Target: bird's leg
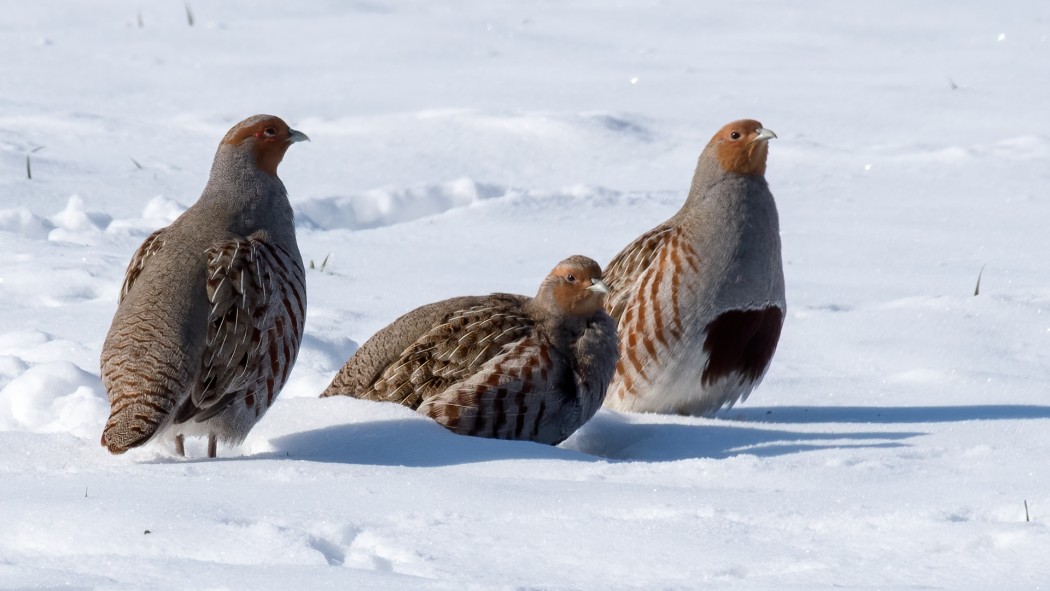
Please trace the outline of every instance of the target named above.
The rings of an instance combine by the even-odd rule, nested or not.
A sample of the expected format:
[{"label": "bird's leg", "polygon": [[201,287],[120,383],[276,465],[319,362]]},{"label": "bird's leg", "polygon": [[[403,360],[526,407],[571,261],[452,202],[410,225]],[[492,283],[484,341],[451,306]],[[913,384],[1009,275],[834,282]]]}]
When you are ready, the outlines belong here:
[{"label": "bird's leg", "polygon": [[215,458],[217,450],[217,441],[215,433],[210,433],[208,437],[208,458]]},{"label": "bird's leg", "polygon": [[175,450],[177,455],[181,457],[185,457],[184,442],[184,435],[180,434],[175,437]]}]

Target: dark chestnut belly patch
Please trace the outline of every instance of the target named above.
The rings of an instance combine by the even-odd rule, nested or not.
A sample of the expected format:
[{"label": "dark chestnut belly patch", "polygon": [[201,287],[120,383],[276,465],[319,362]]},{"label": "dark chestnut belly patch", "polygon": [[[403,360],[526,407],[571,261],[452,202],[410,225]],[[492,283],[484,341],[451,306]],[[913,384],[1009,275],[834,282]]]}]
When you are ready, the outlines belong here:
[{"label": "dark chestnut belly patch", "polygon": [[777,346],[784,319],[783,310],[775,305],[760,309],[727,311],[716,318],[707,326],[707,334],[704,344],[704,350],[708,355],[708,361],[702,376],[702,385],[707,386],[732,374],[736,374],[752,381],[759,379],[768,367]]}]

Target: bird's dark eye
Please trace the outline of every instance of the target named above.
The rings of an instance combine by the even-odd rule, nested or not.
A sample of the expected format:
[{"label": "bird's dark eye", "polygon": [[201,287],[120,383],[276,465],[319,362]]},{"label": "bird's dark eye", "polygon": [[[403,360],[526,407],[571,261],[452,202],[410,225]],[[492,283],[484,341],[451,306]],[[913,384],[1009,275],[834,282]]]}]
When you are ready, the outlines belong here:
[{"label": "bird's dark eye", "polygon": [[576,279],[575,275],[570,273],[566,277],[567,281],[571,283],[575,283]]},{"label": "bird's dark eye", "polygon": [[264,129],[264,135],[267,137],[274,137],[278,134],[277,133],[276,129],[272,127],[268,127]]},{"label": "bird's dark eye", "polygon": [[731,139],[736,140],[740,138],[741,136],[739,132],[733,131],[730,135]]}]

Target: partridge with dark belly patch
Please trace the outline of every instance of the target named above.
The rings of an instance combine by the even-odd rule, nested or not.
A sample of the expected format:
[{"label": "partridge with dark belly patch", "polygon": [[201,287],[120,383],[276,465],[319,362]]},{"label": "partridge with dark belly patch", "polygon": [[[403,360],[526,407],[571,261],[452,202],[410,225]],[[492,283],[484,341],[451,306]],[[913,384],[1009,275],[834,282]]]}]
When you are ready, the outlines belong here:
[{"label": "partridge with dark belly patch", "polygon": [[765,178],[769,140],[777,136],[755,120],[741,120],[726,125],[712,138],[700,156],[686,202],[674,216],[629,244],[607,267],[606,277],[612,292],[606,303],[612,317],[618,321],[620,359],[605,405],[616,410],[706,415],[748,396],[767,371],[780,337],[786,309],[778,212]]}]

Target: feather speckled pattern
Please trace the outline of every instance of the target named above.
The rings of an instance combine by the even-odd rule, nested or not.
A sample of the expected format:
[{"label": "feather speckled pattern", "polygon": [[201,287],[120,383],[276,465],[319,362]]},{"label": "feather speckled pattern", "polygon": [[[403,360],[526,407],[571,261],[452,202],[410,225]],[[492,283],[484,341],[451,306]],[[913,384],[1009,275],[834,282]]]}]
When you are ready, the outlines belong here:
[{"label": "feather speckled pattern", "polygon": [[599,265],[587,257],[575,256],[562,261],[543,282],[535,298],[506,294],[456,298],[423,306],[403,316],[368,340],[343,367],[322,396],[346,395],[364,399],[393,402],[414,408],[458,434],[493,438],[531,440],[549,444],[561,443],[595,414],[602,403],[617,360],[615,323],[601,308],[606,289]]},{"label": "feather speckled pattern", "polygon": [[173,438],[177,453],[183,454],[185,436],[208,436],[208,456],[215,457],[217,441],[238,444],[268,409],[287,380],[297,354],[305,323],[306,293],[304,269],[295,237],[291,207],[276,168],[290,144],[307,138],[274,116],[258,115],[241,122],[228,133],[217,151],[208,183],[198,201],[169,226],[151,234],[134,254],[127,270],[116,313],[101,354],[102,382],[110,397],[111,413],[100,442],[113,453],[120,453],[158,437]]},{"label": "feather speckled pattern", "polygon": [[628,244],[607,266],[606,276],[611,292],[606,305],[618,325],[620,357],[605,405],[616,410],[706,415],[746,397],[765,375],[778,343],[786,309],[778,215],[773,197],[764,178],[769,140],[777,136],[754,120],[740,120],[726,125],[714,136],[700,156],[687,202],[673,217]]}]

